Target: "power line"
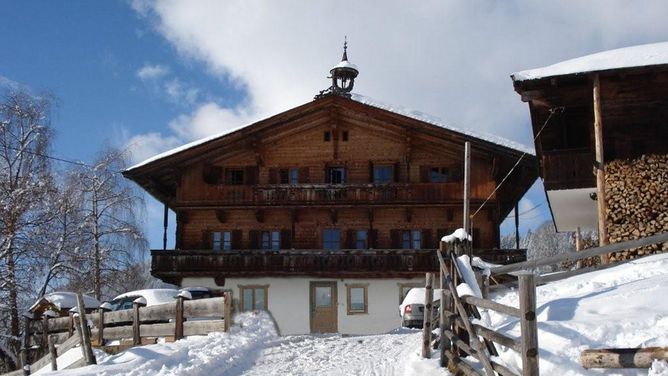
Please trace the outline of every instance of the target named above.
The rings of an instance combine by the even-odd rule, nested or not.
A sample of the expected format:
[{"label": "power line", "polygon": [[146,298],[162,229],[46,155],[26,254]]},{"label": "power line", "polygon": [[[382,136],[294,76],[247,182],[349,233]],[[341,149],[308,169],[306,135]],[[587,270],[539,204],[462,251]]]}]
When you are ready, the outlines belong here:
[{"label": "power line", "polygon": [[[524,157],[526,156],[527,152],[523,152],[523,153],[514,165],[501,181],[490,194],[480,206],[470,217],[472,219],[476,215],[498,190],[517,167]],[[550,109],[550,114],[533,139],[534,143],[548,124],[554,114],[558,111],[563,113],[564,107],[556,107]]]},{"label": "power line", "polygon": [[[8,145],[7,149],[12,150],[18,152],[22,152],[33,155],[45,158],[56,161],[70,164],[91,169],[95,169],[95,166],[80,161],[76,161],[54,156],[46,154],[23,149],[19,149],[9,146]],[[122,173],[122,171],[109,171],[115,174]]]}]

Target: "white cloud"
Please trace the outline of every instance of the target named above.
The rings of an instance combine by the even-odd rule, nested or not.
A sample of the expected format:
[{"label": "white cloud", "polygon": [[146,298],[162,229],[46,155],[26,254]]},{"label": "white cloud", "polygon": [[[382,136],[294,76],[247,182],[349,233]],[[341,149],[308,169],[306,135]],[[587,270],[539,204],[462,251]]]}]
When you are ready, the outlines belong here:
[{"label": "white cloud", "polygon": [[177,78],[173,78],[168,81],[164,83],[164,92],[173,103],[178,103],[193,104],[198,100],[199,89],[185,85]]},{"label": "white cloud", "polygon": [[147,64],[137,70],[136,74],[139,79],[143,81],[154,80],[161,78],[168,74],[170,72],[168,67],[159,64],[153,65]]},{"label": "white cloud", "polygon": [[[611,0],[549,2],[525,0],[486,2],[428,0],[408,3],[401,0],[304,2],[296,0],[276,1],[222,1],[134,0],[132,5],[182,56],[204,63],[211,75],[232,82],[246,92],[247,101],[237,108],[223,108],[211,102],[172,121],[162,138],[167,145],[175,138],[184,142],[277,113],[311,100],[316,93],[329,85],[328,70],[340,60],[343,35],[348,35],[349,44],[348,57],[361,69],[354,91],[388,103],[416,109],[452,121],[455,126],[485,131],[532,145],[528,108],[514,91],[509,76],[513,72],[552,64],[562,60],[617,47],[668,40],[668,2],[657,0],[642,2]],[[543,193],[533,189],[535,202],[539,202]],[[545,220],[544,216],[531,221]]]},{"label": "white cloud", "polygon": [[130,153],[131,165],[138,161],[142,161],[167,150],[177,147],[183,142],[174,136],[163,136],[158,133],[153,132],[151,133],[136,135],[129,137],[125,143],[126,147]]}]

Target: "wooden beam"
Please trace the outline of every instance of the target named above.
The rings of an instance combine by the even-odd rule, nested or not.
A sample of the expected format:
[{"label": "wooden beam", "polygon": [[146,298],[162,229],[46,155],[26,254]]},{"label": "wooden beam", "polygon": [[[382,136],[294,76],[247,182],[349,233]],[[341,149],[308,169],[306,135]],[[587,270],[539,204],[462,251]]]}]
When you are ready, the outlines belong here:
[{"label": "wooden beam", "polygon": [[585,368],[644,368],[646,369],[650,367],[654,359],[668,361],[668,347],[650,347],[646,348],[630,348],[608,349],[589,349],[582,351],[580,358],[581,365]]},{"label": "wooden beam", "polygon": [[[595,163],[596,171],[597,193],[598,220],[599,240],[599,246],[604,246],[608,244],[608,237],[606,223],[606,209],[605,184],[604,156],[603,145],[601,99],[600,95],[601,89],[600,78],[598,74],[594,75],[593,93],[595,148],[596,161]],[[605,254],[601,256],[601,261],[605,264],[609,262],[609,255]]]}]

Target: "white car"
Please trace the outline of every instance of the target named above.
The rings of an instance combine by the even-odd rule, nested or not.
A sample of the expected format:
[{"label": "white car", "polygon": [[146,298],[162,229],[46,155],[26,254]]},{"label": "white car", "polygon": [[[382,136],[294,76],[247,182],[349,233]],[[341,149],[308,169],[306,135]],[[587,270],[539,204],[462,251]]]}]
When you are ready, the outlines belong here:
[{"label": "white car", "polygon": [[[405,327],[421,328],[423,326],[424,316],[425,292],[425,288],[417,288],[411,288],[399,307],[400,315],[402,319],[402,326]],[[432,290],[433,302],[432,318],[435,319],[438,315],[438,309],[440,305],[441,289],[436,289]]]},{"label": "white car", "polygon": [[180,290],[174,289],[147,289],[128,292],[117,296],[109,302],[111,306],[112,311],[131,309],[133,305],[133,301],[140,297],[145,299],[147,307],[148,306],[173,302],[180,291],[189,291],[193,299],[198,299],[209,298],[212,296],[210,291],[208,288],[200,287],[189,287]]}]

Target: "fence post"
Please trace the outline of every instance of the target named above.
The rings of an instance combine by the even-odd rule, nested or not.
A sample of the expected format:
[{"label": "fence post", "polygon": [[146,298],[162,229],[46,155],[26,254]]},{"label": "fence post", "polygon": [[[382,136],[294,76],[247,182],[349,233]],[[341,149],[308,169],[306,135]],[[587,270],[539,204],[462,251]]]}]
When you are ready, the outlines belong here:
[{"label": "fence post", "polygon": [[139,314],[139,310],[140,306],[145,306],[146,304],[143,298],[140,297],[133,301],[133,346],[141,345],[141,341],[140,324],[141,324]]},{"label": "fence post", "polygon": [[49,336],[47,340],[48,344],[48,350],[50,355],[51,361],[51,368],[52,372],[57,370],[57,355],[58,357],[56,350],[53,336]]},{"label": "fence post", "polygon": [[534,376],[539,374],[539,367],[538,344],[536,314],[536,301],[535,278],[533,273],[524,271],[518,274],[519,284],[521,337],[522,376]]},{"label": "fence post", "polygon": [[81,333],[81,338],[82,340],[81,344],[84,357],[85,361],[87,365],[96,364],[96,359],[91,347],[90,332],[87,321],[84,302],[82,293],[78,291],[77,296],[77,304],[79,319],[79,326]]},{"label": "fence post", "polygon": [[[447,288],[446,283],[445,276],[441,267],[448,267],[445,265],[440,265],[439,262],[440,284],[441,293],[439,309],[439,333],[440,365],[442,367],[448,367],[448,359],[445,352],[451,349],[451,343],[445,332],[449,329],[450,325],[449,319],[446,315],[446,307],[448,312],[452,311],[450,301],[446,293]],[[440,241],[439,252],[445,255],[447,251],[447,242]],[[444,257],[442,258],[446,259],[448,258]]]},{"label": "fence post", "polygon": [[176,301],[175,325],[175,335],[174,333],[175,340],[183,339],[183,326],[184,318],[183,320],[184,296],[178,295]]},{"label": "fence post", "polygon": [[422,353],[421,351],[422,358],[431,358],[431,353],[430,348],[432,327],[431,329],[432,319],[433,289],[433,273],[426,273],[425,292],[425,302],[423,316],[423,336]]},{"label": "fence post", "polygon": [[97,338],[96,343],[97,341],[97,346],[103,346],[104,344],[104,317],[105,309],[104,309],[100,307],[98,310],[98,327]]},{"label": "fence post", "polygon": [[232,293],[231,291],[228,291],[224,292],[224,331],[229,333],[230,329],[232,320],[232,308],[231,310],[232,302]]}]

